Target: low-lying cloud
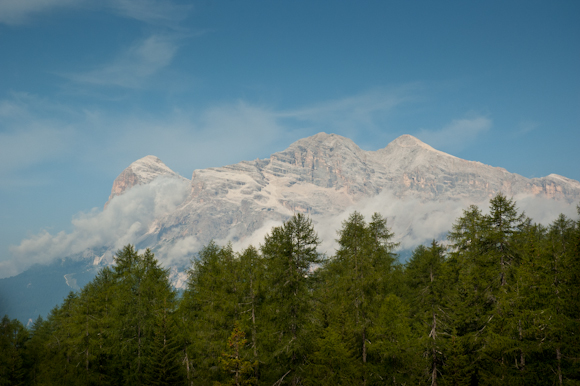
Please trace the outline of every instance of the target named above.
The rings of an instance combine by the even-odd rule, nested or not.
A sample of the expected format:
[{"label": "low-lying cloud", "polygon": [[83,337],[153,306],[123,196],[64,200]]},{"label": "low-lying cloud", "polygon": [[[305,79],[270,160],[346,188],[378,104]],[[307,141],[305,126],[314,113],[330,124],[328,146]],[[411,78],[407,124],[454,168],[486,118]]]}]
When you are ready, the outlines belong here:
[{"label": "low-lying cloud", "polygon": [[[89,249],[107,247],[110,253],[128,244],[136,244],[143,240],[154,221],[175,211],[188,197],[190,188],[187,180],[170,177],[159,177],[149,184],[135,187],[113,199],[105,210],[94,210],[89,213],[81,213],[72,220],[73,231],[54,234],[44,231],[12,247],[13,260],[0,263],[0,271],[4,277],[16,274],[36,263],[46,264],[63,257],[79,255]],[[337,247],[337,232],[352,212],[359,211],[369,222],[373,213],[378,212],[387,218],[387,224],[394,234],[393,241],[399,243],[399,250],[410,250],[421,244],[428,244],[432,239],[443,240],[454,223],[471,204],[478,205],[484,214],[488,211],[489,200],[479,201],[449,198],[431,201],[412,195],[397,197],[389,192],[384,192],[376,196],[361,201],[336,215],[324,216],[313,216],[313,222],[321,240],[319,251],[329,256],[333,255]],[[535,222],[547,225],[557,218],[560,213],[576,219],[576,208],[573,204],[529,195],[515,196],[518,211],[526,213]],[[192,255],[204,247],[196,237],[190,235],[173,241],[159,244],[156,249],[156,257],[166,267],[187,264]],[[235,251],[241,251],[251,245],[258,247],[274,227],[282,224],[275,221],[266,221],[258,230],[242,238],[233,230],[227,238],[215,241],[222,246],[231,241]]]},{"label": "low-lying cloud", "polygon": [[91,248],[105,247],[116,251],[129,243],[136,244],[147,232],[154,220],[174,211],[185,199],[189,192],[189,184],[187,180],[170,177],[159,177],[152,182],[146,185],[135,186],[124,194],[116,197],[111,201],[105,210],[95,209],[88,213],[81,213],[72,220],[73,231],[69,233],[62,231],[56,234],[44,231],[30,238],[24,240],[18,245],[10,248],[13,259],[8,261],[0,262],[0,272],[3,277],[11,276],[20,272],[37,263],[46,264],[58,259],[79,254]]}]

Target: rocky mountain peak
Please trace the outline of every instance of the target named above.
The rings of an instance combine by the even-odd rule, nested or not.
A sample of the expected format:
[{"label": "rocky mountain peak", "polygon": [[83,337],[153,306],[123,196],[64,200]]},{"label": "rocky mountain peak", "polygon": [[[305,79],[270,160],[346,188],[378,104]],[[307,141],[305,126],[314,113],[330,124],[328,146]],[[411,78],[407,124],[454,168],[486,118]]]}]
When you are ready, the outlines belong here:
[{"label": "rocky mountain peak", "polygon": [[120,174],[114,181],[109,199],[105,205],[105,208],[113,197],[123,194],[127,190],[136,185],[141,185],[146,184],[152,181],[157,177],[162,175],[173,176],[183,178],[168,167],[157,157],[152,155],[148,155],[132,163],[124,170]]},{"label": "rocky mountain peak", "polygon": [[361,150],[352,140],[335,134],[329,134],[322,132],[315,135],[301,139],[293,143],[286,149],[271,156],[271,160],[290,164],[296,166],[316,169],[323,164],[333,163],[332,159],[336,160],[340,159],[343,160],[349,158],[364,158],[365,151]]},{"label": "rocky mountain peak", "polygon": [[313,153],[323,152],[328,153],[328,152],[341,151],[360,152],[361,150],[353,141],[345,137],[335,134],[329,134],[322,132],[315,135],[301,139],[293,143],[285,150],[280,153],[302,151],[309,151]]},{"label": "rocky mountain peak", "polygon": [[417,138],[413,136],[408,134],[404,134],[393,140],[391,144],[401,147],[418,147],[416,146],[429,150],[435,150],[430,146],[421,141]]}]

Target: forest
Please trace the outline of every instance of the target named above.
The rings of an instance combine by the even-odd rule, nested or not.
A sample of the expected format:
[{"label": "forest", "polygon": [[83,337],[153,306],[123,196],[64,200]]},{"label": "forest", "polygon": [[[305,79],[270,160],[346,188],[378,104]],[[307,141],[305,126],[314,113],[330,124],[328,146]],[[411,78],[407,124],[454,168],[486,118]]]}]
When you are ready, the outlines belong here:
[{"label": "forest", "polygon": [[5,315],[0,325],[0,385],[399,385],[580,385],[580,221],[561,215],[549,226],[539,225],[519,211],[514,200],[500,194],[491,199],[487,212],[470,205],[454,223],[446,241],[416,247],[408,261],[399,262],[393,236],[383,215],[375,214],[369,220],[356,211],[340,225],[335,256],[323,256],[317,249],[320,241],[309,217],[297,214],[268,234],[261,245],[236,252],[230,245],[207,244],[192,260],[186,289],[178,294],[168,279],[168,270],[162,267],[150,250],[140,253],[130,244],[117,252],[114,265],[102,269],[92,282],[70,295],[44,319],[40,317],[28,327]]}]

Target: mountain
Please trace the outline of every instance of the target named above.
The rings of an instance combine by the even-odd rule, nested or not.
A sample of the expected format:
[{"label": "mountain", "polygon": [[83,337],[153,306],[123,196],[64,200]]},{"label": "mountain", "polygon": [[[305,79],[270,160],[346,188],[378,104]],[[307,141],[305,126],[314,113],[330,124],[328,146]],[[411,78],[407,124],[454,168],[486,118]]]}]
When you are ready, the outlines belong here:
[{"label": "mountain", "polygon": [[531,179],[477,162],[463,160],[436,150],[411,135],[401,136],[382,149],[375,151],[364,151],[349,139],[333,134],[320,133],[293,143],[284,151],[274,154],[268,159],[241,162],[237,164],[193,171],[191,182],[191,192],[185,201],[174,211],[156,220],[144,237],[150,245],[164,246],[190,235],[203,245],[214,239],[237,241],[248,237],[266,223],[285,220],[295,212],[303,212],[315,217],[321,215],[336,215],[364,200],[388,192],[400,199],[411,196],[427,201],[468,199],[477,203],[501,192],[509,196],[524,194],[571,203],[580,200],[580,183],[557,175]]},{"label": "mountain", "polygon": [[[130,242],[140,248],[151,247],[164,266],[171,267],[171,277],[177,287],[182,286],[186,278],[183,271],[196,251],[214,239],[220,243],[232,242],[236,250],[251,243],[257,246],[271,227],[287,219],[297,211],[311,216],[325,244],[321,247],[330,254],[333,250],[335,232],[346,215],[354,210],[369,212],[379,211],[387,217],[403,247],[409,249],[435,237],[441,237],[466,206],[473,203],[481,205],[499,192],[515,197],[529,212],[545,206],[550,212],[572,207],[580,201],[580,182],[556,175],[529,179],[501,168],[461,159],[437,150],[410,135],[403,135],[377,151],[364,151],[348,138],[333,134],[320,133],[291,144],[286,150],[272,154],[269,158],[243,161],[233,165],[194,170],[190,181],[174,172],[156,157],[150,155],[133,162],[114,181],[110,196],[103,211],[93,218],[90,229],[104,229],[96,236],[89,231],[79,231],[66,236],[67,244],[76,248],[60,248],[59,239],[51,243],[55,260],[45,269],[52,277],[39,278],[43,269],[34,267],[14,277],[0,280],[0,315],[6,312],[25,321],[47,311],[62,300],[68,290],[74,290],[90,280],[99,267],[112,263],[112,255],[123,245]],[[29,295],[30,302],[24,303],[12,296],[18,288]]]}]

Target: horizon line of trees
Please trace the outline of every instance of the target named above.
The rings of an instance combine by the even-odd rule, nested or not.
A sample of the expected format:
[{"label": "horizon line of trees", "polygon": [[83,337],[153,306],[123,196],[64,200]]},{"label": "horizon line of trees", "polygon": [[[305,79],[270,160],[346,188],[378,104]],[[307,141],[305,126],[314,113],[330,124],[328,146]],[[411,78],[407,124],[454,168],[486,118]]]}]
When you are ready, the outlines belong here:
[{"label": "horizon line of trees", "polygon": [[252,246],[238,252],[211,242],[192,261],[187,286],[181,297],[171,285],[167,269],[162,268],[149,249],[140,255],[131,244],[116,253],[115,266],[103,268],[93,280],[78,292],[73,292],[44,319],[40,317],[28,328],[5,315],[0,325],[0,386],[7,385],[392,385],[580,385],[580,223],[561,215],[548,227],[535,223],[517,210],[515,202],[500,193],[490,201],[489,214],[485,214],[476,206],[469,206],[451,227],[448,247],[436,241],[417,247],[408,261],[402,265],[394,252],[396,247],[386,219],[376,212],[368,222],[359,212],[353,212],[338,232],[336,255],[327,258],[316,251],[320,241],[309,218],[298,213],[281,226],[273,228],[258,249]]}]

